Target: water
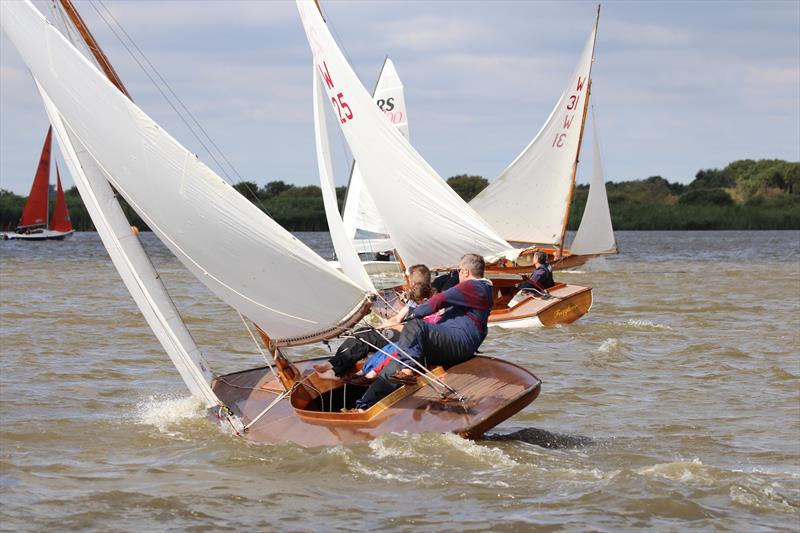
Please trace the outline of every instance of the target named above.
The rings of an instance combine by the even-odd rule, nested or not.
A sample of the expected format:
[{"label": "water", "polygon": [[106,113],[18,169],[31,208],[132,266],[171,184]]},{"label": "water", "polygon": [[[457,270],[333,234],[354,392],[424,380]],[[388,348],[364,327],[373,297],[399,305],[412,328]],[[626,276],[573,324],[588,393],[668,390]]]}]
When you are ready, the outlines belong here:
[{"label": "water", "polygon": [[[556,274],[557,279],[595,286],[595,303],[589,315],[569,326],[529,331],[492,331],[482,349],[528,367],[544,381],[541,395],[532,405],[497,428],[491,440],[472,443],[451,435],[391,435],[365,445],[306,450],[290,445],[252,445],[225,434],[203,416],[136,309],[95,234],[81,234],[61,243],[0,242],[0,423],[0,528],[11,531],[66,530],[282,530],[301,531],[371,529],[458,530],[673,531],[678,530],[799,531],[800,519],[800,232],[619,232],[622,255],[591,262],[580,272]],[[219,373],[258,366],[260,358],[237,315],[209,294],[148,234],[142,236],[198,343]],[[299,235],[321,253],[329,256],[331,246],[324,234]],[[324,354],[324,347],[297,349],[296,355]]]}]

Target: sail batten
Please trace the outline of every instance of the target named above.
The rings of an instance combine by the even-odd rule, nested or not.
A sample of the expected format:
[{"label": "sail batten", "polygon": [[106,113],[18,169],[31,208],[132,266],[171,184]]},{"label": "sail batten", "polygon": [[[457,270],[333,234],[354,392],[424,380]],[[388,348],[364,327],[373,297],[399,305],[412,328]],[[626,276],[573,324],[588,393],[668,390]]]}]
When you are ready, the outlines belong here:
[{"label": "sail batten", "polygon": [[[21,2],[0,2],[0,22],[70,132],[114,187],[151,226],[159,237],[193,275],[224,301],[255,322],[274,339],[306,337],[336,328],[368,297],[367,292],[324,260],[253,205],[168,134],[114,86],[50,24],[41,15],[29,1]],[[315,304],[297,295],[301,286],[303,294],[315,294]]]}]

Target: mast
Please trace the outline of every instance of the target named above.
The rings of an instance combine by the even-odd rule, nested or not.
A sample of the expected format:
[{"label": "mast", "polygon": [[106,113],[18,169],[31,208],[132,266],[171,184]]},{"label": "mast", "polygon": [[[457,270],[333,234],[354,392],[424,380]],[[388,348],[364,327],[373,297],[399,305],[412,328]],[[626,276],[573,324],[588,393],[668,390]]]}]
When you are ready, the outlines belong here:
[{"label": "mast", "polygon": [[126,96],[132,100],[130,95],[108,59],[91,33],[82,18],[73,5],[71,0],[59,0],[62,7],[83,38],[98,64],[104,72],[109,80]]},{"label": "mast", "polygon": [[595,49],[601,4],[598,4],[597,9],[594,37],[592,47],[592,58],[589,70],[589,77],[586,96],[585,100],[580,132],[572,174],[570,185],[570,189],[568,197],[570,200],[567,205],[562,226],[562,231],[559,241],[559,252],[563,257],[564,244],[567,228],[571,205],[574,192],[577,170],[588,108],[589,98],[590,100],[592,82],[591,73],[595,57]]}]

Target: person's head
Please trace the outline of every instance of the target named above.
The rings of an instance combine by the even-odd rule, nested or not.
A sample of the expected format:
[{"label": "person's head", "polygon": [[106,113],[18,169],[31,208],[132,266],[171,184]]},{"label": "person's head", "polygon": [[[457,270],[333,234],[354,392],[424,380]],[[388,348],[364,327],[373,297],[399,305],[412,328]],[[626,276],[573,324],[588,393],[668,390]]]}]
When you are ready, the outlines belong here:
[{"label": "person's head", "polygon": [[467,279],[479,279],[484,277],[485,262],[482,256],[470,253],[463,255],[459,262],[459,281],[463,281]]},{"label": "person's head", "polygon": [[534,251],[533,258],[535,267],[536,266],[543,265],[547,264],[547,254],[543,251],[539,250],[535,252]]},{"label": "person's head", "polygon": [[412,286],[419,283],[423,283],[429,285],[431,284],[431,271],[425,264],[416,264],[408,268],[408,276],[409,284]]},{"label": "person's head", "polygon": [[411,286],[409,293],[409,299],[414,302],[418,304],[422,303],[426,300],[431,297],[432,293],[432,288],[430,283],[417,283]]}]

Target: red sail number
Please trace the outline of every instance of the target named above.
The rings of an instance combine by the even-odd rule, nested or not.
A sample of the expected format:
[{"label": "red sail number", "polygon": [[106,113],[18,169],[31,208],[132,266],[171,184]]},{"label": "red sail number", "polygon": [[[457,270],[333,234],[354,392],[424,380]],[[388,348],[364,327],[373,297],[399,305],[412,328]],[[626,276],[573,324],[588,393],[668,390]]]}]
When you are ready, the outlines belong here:
[{"label": "red sail number", "polygon": [[[353,115],[352,111],[350,107],[343,99],[343,93],[338,93],[336,98],[331,98],[332,101],[338,112],[341,123],[343,124],[352,119]],[[347,111],[343,114],[343,109]]]}]

